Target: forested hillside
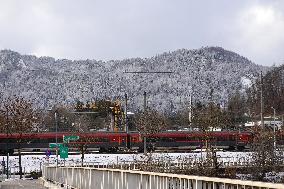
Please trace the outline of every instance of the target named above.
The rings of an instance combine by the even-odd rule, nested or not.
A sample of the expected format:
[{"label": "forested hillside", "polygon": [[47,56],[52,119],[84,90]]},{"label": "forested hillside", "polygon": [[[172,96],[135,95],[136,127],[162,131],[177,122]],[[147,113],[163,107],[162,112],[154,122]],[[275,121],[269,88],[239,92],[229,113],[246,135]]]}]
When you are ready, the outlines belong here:
[{"label": "forested hillside", "polygon": [[[170,112],[188,107],[189,97],[191,93],[193,97],[193,102],[199,101],[204,102],[212,101],[222,104],[226,104],[229,94],[238,90],[242,91],[252,83],[259,75],[260,71],[267,72],[268,68],[254,64],[246,58],[234,53],[219,47],[205,47],[200,49],[190,50],[183,49],[171,52],[164,53],[150,58],[135,58],[120,60],[103,61],[91,60],[68,60],[64,59],[56,60],[50,57],[39,57],[28,55],[24,55],[8,50],[4,50],[0,51],[0,89],[3,97],[13,95],[19,95],[34,102],[39,108],[49,108],[57,104],[73,104],[78,100],[85,102],[97,99],[119,99],[123,100],[125,92],[129,97],[129,105],[132,112],[142,107],[143,101],[143,91],[147,92],[147,105],[156,109]],[[165,71],[173,73],[164,74],[158,73],[124,73],[127,72],[142,72],[161,72]]]},{"label": "forested hillside", "polygon": [[263,76],[262,82],[259,78],[256,83],[251,86],[253,87],[250,87],[247,93],[248,97],[247,102],[249,103],[247,104],[250,111],[257,115],[258,114],[260,113],[260,98],[261,84],[262,84],[263,92],[263,93],[264,115],[272,115],[273,113],[273,108],[275,108],[277,115],[283,115],[284,111],[284,65],[281,65],[283,66],[273,68],[273,69],[267,72],[268,73]]}]

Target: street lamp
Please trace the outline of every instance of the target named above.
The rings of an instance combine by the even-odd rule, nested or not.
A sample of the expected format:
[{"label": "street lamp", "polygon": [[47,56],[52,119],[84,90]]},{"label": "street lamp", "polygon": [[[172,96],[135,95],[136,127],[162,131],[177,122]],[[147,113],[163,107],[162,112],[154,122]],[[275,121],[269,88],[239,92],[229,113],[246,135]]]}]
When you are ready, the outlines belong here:
[{"label": "street lamp", "polygon": [[7,134],[6,143],[7,157],[7,165],[6,169],[7,179],[9,179],[9,155],[8,140],[8,133],[9,135],[8,129],[9,125],[8,124],[8,112],[6,109],[6,122],[5,120],[6,128],[6,136]]},{"label": "street lamp", "polygon": [[[57,115],[57,110],[54,111],[55,126],[55,130],[56,144],[56,166],[58,166],[58,138],[57,133],[58,135],[58,130]],[[48,109],[48,111],[52,112],[52,109]]]},{"label": "street lamp", "polygon": [[58,130],[57,115],[57,111],[55,110],[54,116],[55,120],[55,126],[56,132],[55,130],[56,134],[55,132],[56,138],[56,166],[58,166],[58,138],[57,134]]},{"label": "street lamp", "polygon": [[274,119],[273,127],[274,139],[274,150],[276,147],[276,142],[275,129],[275,123],[276,125],[275,120],[275,116],[276,112],[274,107],[270,107],[273,109]]}]

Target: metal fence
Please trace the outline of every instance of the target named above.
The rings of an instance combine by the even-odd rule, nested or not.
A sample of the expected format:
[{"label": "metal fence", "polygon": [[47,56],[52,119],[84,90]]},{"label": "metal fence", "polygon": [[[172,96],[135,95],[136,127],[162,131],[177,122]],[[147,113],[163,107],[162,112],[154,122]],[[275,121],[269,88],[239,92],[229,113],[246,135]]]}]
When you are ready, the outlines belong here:
[{"label": "metal fence", "polygon": [[278,189],[284,189],[284,185],[271,183],[247,181],[233,179],[215,178],[211,177],[195,176],[181,175],[165,173],[158,173],[128,170],[102,168],[82,167],[67,167],[45,166],[43,168],[43,176],[46,180],[62,184],[65,186],[80,189],[230,189],[254,189],[258,188],[261,189],[265,188]]}]

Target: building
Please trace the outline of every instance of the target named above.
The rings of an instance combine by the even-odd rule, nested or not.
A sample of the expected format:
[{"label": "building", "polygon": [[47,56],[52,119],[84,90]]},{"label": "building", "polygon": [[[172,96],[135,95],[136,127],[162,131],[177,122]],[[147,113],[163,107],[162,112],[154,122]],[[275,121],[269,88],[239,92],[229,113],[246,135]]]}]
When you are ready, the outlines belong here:
[{"label": "building", "polygon": [[[275,118],[275,122],[273,117],[264,117],[264,125],[265,127],[269,127],[273,129],[275,125],[275,129],[277,130],[281,130],[283,125],[283,121],[281,120],[277,117]],[[255,122],[249,122],[245,123],[245,127],[248,127],[261,126],[261,121],[257,121]]]}]

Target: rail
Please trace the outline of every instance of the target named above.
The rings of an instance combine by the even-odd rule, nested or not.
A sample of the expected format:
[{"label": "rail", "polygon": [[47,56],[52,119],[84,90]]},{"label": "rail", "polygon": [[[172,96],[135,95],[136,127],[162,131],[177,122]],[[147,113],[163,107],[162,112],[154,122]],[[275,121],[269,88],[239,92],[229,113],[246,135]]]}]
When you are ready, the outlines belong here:
[{"label": "rail", "polygon": [[217,178],[211,177],[195,176],[181,175],[166,173],[159,173],[130,170],[113,169],[103,168],[79,167],[66,167],[44,166],[43,169],[43,178],[46,180],[61,184],[67,187],[70,187],[78,189],[89,189],[93,188],[100,189],[213,189],[225,189],[229,188],[246,189],[261,189],[265,188],[270,189],[284,189],[284,184],[278,184],[261,182],[247,181],[232,179]]}]

